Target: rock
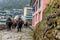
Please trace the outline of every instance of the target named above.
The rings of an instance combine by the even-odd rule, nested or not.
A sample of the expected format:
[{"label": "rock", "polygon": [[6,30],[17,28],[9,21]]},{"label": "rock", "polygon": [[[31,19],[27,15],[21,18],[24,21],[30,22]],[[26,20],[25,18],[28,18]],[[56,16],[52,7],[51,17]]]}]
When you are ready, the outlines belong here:
[{"label": "rock", "polygon": [[57,30],[60,30],[60,26],[57,26]]},{"label": "rock", "polygon": [[57,16],[60,17],[60,13],[58,13]]},{"label": "rock", "polygon": [[47,25],[50,26],[53,24],[54,24],[55,21],[51,19],[52,20],[47,21]]},{"label": "rock", "polygon": [[56,14],[54,14],[53,13],[52,18],[56,18]]},{"label": "rock", "polygon": [[47,21],[51,18],[53,17],[50,15],[47,17]]}]

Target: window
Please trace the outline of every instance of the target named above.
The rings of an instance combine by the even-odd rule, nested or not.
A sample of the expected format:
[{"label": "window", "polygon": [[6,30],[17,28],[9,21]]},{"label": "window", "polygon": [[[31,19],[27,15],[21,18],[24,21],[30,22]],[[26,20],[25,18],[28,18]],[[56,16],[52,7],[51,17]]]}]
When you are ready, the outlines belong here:
[{"label": "window", "polygon": [[40,3],[41,5],[40,0],[38,0],[35,7],[35,12],[39,7],[40,9]]},{"label": "window", "polygon": [[33,16],[33,22],[32,20],[34,26],[35,22],[35,16]]},{"label": "window", "polygon": [[35,7],[35,12],[37,9],[37,4]]},{"label": "window", "polygon": [[32,7],[32,11],[35,11],[35,7]]},{"label": "window", "polygon": [[39,8],[41,4],[41,0],[39,0]]},{"label": "window", "polygon": [[26,16],[26,18],[32,18],[32,16]]},{"label": "window", "polygon": [[32,16],[32,9],[28,9],[27,12],[27,16]]},{"label": "window", "polygon": [[37,13],[36,15],[36,22],[37,20]]},{"label": "window", "polygon": [[36,4],[36,10],[39,8],[38,1]]},{"label": "window", "polygon": [[40,13],[42,12],[39,12],[38,20],[40,21]]},{"label": "window", "polygon": [[39,7],[39,0],[38,0],[37,5],[37,10]]}]

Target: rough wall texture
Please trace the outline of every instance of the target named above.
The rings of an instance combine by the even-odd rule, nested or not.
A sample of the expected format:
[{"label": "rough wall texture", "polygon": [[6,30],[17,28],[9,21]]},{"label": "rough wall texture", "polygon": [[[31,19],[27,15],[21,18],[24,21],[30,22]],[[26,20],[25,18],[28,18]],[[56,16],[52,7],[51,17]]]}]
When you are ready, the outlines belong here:
[{"label": "rough wall texture", "polygon": [[34,40],[60,40],[60,35],[59,37],[60,33],[60,11],[59,13],[60,7],[60,1],[58,0],[54,0],[48,4],[47,7],[44,12],[43,16],[43,20],[36,25],[36,30],[35,28],[34,35],[33,36]]}]

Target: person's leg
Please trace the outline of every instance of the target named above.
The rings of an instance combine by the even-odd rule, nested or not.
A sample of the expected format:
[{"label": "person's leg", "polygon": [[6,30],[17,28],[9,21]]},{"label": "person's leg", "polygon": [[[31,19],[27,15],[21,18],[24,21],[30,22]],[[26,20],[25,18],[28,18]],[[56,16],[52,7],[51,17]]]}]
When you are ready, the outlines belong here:
[{"label": "person's leg", "polygon": [[9,30],[11,30],[12,24],[12,22],[10,22],[9,25]]},{"label": "person's leg", "polygon": [[10,30],[11,30],[10,27],[10,25],[8,25],[7,29]]},{"label": "person's leg", "polygon": [[7,30],[9,30],[9,24],[7,27]]},{"label": "person's leg", "polygon": [[8,23],[8,30],[10,30],[10,23]]},{"label": "person's leg", "polygon": [[20,30],[21,33],[21,27],[19,28]]},{"label": "person's leg", "polygon": [[22,25],[19,25],[19,31],[21,32]]},{"label": "person's leg", "polygon": [[9,27],[9,30],[11,30],[11,24]]},{"label": "person's leg", "polygon": [[19,25],[17,28],[17,32],[19,32]]},{"label": "person's leg", "polygon": [[7,28],[8,31],[9,29],[9,22],[6,22]]},{"label": "person's leg", "polygon": [[16,28],[17,24],[18,23],[15,23],[15,27],[13,28]]}]

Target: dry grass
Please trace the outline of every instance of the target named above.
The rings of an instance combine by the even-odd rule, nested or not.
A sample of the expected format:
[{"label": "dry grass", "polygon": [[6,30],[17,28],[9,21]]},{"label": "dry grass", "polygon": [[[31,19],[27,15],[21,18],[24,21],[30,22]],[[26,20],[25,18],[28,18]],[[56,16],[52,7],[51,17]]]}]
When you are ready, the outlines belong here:
[{"label": "dry grass", "polygon": [[[59,8],[57,8],[59,4],[60,5],[60,0],[53,0],[53,2],[50,2],[45,10],[43,15],[43,20],[36,25],[36,28],[33,35],[34,40],[59,40],[59,39],[55,38],[56,34],[55,34],[55,30],[58,30],[56,28],[58,25],[55,27],[50,28],[51,26],[48,26],[46,23],[48,21],[46,19],[48,17],[48,15],[53,15],[59,13],[60,7]],[[60,22],[60,20],[59,17],[57,17],[53,20],[56,21],[57,23]],[[55,3],[58,3],[55,5]],[[54,26],[55,24],[52,25]],[[56,7],[54,8],[54,7]],[[49,28],[49,29],[48,28]],[[47,29],[48,29],[48,30]],[[47,31],[46,30],[47,30]]]}]

